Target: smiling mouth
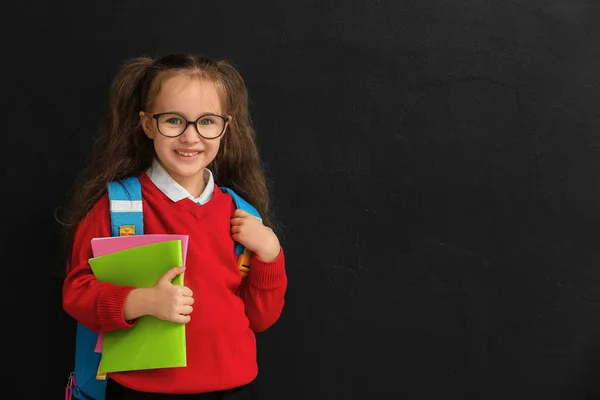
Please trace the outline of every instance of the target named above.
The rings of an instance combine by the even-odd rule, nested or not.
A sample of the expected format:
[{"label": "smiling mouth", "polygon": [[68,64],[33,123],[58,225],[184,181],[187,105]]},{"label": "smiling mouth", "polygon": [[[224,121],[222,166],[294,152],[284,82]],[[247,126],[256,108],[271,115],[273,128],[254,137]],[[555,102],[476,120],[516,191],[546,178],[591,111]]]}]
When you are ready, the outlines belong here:
[{"label": "smiling mouth", "polygon": [[197,155],[201,152],[199,151],[189,152],[177,151],[175,152],[181,156],[186,157],[192,157]]}]

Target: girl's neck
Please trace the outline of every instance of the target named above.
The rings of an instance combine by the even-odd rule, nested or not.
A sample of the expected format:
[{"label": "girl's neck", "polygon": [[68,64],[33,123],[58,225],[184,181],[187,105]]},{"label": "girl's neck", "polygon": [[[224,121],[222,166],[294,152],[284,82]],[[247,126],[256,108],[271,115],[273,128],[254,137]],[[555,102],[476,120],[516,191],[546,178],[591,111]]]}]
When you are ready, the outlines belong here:
[{"label": "girl's neck", "polygon": [[206,187],[207,181],[206,177],[205,168],[202,169],[192,176],[182,176],[171,171],[163,164],[159,160],[155,160],[160,163],[163,169],[170,175],[173,180],[187,191],[194,198],[198,198],[202,194]]},{"label": "girl's neck", "polygon": [[203,168],[196,176],[190,177],[172,176],[175,181],[181,186],[189,192],[194,198],[198,198],[205,189],[206,188],[205,171]]}]

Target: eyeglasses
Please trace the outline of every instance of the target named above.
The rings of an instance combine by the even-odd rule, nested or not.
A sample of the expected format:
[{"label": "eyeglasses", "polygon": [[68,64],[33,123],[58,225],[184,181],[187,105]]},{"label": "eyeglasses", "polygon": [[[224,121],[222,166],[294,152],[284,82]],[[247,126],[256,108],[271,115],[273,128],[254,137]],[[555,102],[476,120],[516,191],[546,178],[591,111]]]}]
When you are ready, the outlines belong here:
[{"label": "eyeglasses", "polygon": [[186,130],[189,125],[195,125],[196,129],[200,136],[206,139],[215,139],[221,136],[225,130],[227,124],[230,120],[229,117],[216,114],[204,114],[194,121],[190,121],[180,114],[169,112],[165,113],[146,113],[145,115],[156,120],[159,133],[166,137],[173,138],[180,136]]}]

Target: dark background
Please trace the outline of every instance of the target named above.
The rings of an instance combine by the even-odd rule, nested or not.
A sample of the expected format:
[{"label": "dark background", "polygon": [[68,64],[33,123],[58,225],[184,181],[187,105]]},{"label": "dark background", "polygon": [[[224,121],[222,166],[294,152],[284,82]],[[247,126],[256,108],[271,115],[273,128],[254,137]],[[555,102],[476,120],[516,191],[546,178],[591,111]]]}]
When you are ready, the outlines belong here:
[{"label": "dark background", "polygon": [[3,2],[0,94],[2,167],[2,316],[4,331],[1,352],[3,389],[15,399],[61,399],[73,361],[75,323],[62,311],[59,273],[64,266],[54,209],[66,204],[74,179],[87,160],[98,124],[106,114],[109,84],[124,58],[168,52],[196,52],[233,61],[246,79],[252,100],[251,110],[272,185],[274,207],[282,224],[290,283],[285,311],[277,325],[259,336],[260,387],[264,399],[514,399],[600,399],[600,257],[598,228],[600,220],[600,100],[598,74],[600,66],[600,2],[579,0],[481,1],[469,0],[281,1],[252,2],[148,1],[92,2]]}]

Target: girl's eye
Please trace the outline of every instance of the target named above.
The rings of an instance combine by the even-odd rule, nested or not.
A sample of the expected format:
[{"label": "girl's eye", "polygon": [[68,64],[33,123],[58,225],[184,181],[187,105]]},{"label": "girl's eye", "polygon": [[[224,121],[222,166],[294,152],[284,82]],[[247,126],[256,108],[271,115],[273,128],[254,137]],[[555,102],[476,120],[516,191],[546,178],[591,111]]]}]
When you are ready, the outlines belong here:
[{"label": "girl's eye", "polygon": [[182,123],[181,119],[175,117],[171,117],[166,120],[167,123],[175,125],[177,124],[181,124]]}]

